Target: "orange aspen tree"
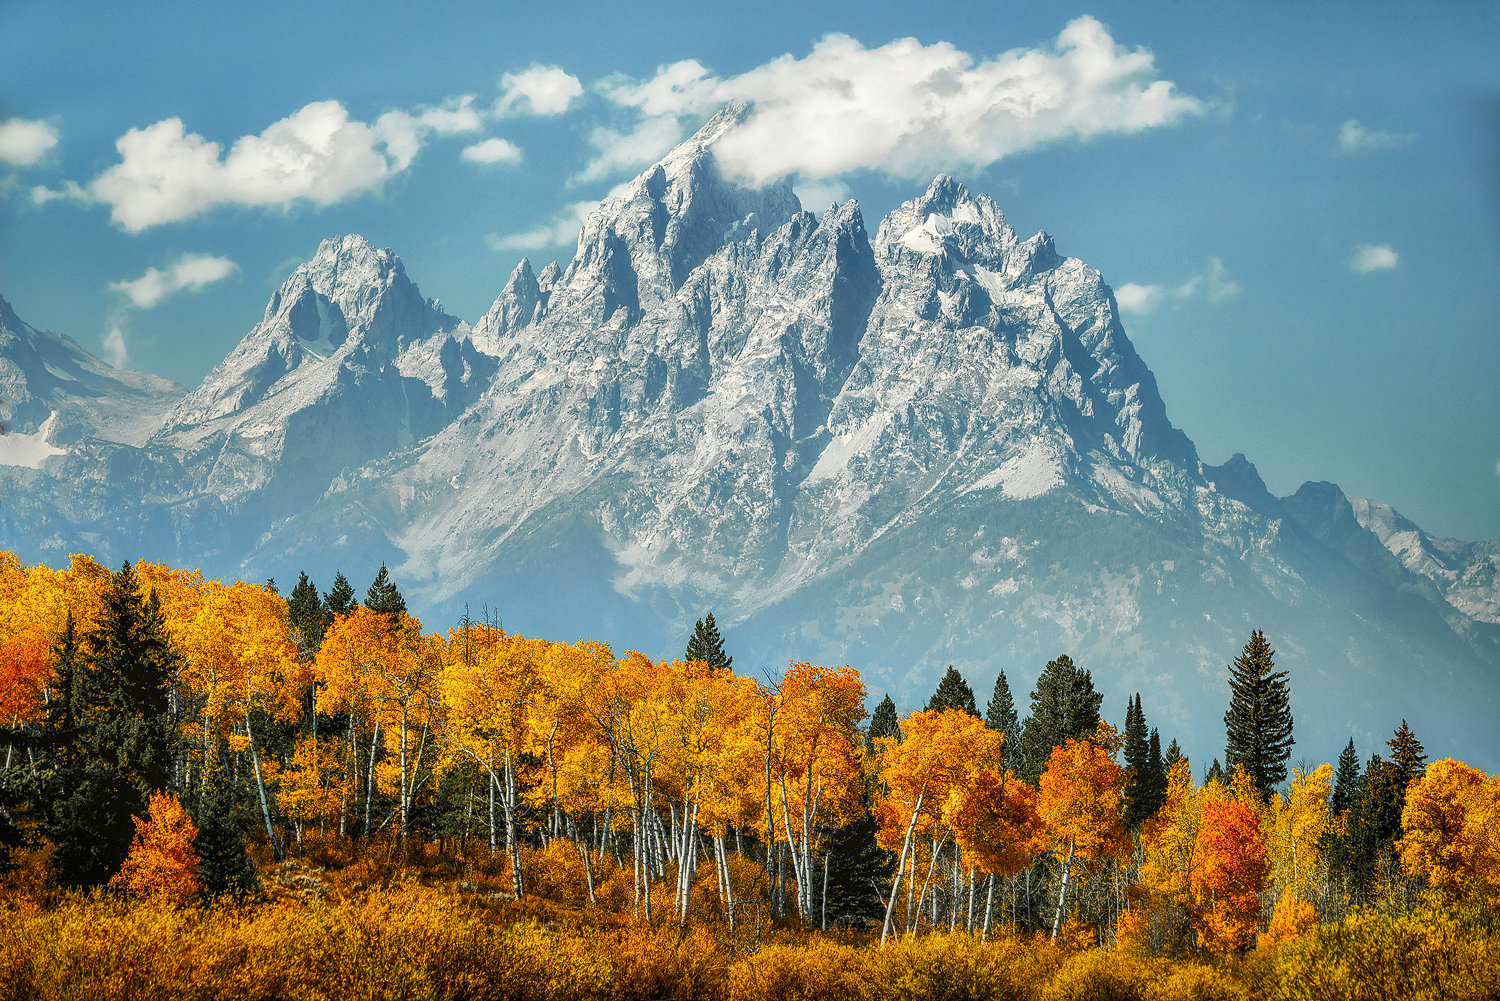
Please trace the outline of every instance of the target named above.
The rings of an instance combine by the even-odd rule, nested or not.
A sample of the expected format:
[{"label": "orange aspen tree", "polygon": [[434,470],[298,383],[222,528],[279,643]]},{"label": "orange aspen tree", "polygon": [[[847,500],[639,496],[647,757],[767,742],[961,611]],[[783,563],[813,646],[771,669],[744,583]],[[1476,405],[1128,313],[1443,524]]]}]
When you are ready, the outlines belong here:
[{"label": "orange aspen tree", "polygon": [[1256,934],[1260,915],[1260,894],[1265,887],[1269,867],[1257,817],[1249,806],[1237,801],[1208,801],[1204,806],[1194,851],[1199,860],[1192,872],[1190,881],[1194,902],[1193,922],[1203,945],[1210,950],[1227,953],[1247,946]]},{"label": "orange aspen tree", "polygon": [[192,846],[198,831],[175,796],[158,792],[149,796],[147,820],[132,817],[136,828],[131,848],[120,870],[110,881],[110,886],[154,902],[180,906],[189,903],[200,887],[196,874],[198,858]]},{"label": "orange aspen tree", "polygon": [[1043,821],[1046,847],[1063,862],[1060,884],[1051,937],[1056,938],[1064,920],[1068,887],[1075,872],[1086,873],[1099,864],[1115,858],[1129,847],[1129,838],[1121,819],[1125,773],[1113,759],[1120,740],[1108,724],[1101,724],[1096,742],[1071,739],[1054,749],[1039,782],[1037,809]]},{"label": "orange aspen tree", "polygon": [[1036,803],[1036,791],[1010,771],[1003,769],[1003,735],[989,731],[993,738],[976,735],[976,753],[971,763],[971,773],[962,788],[951,790],[945,810],[956,843],[977,870],[989,876],[984,912],[983,933],[988,934],[993,900],[994,877],[1010,877],[1029,864],[1042,847],[1042,826]]}]

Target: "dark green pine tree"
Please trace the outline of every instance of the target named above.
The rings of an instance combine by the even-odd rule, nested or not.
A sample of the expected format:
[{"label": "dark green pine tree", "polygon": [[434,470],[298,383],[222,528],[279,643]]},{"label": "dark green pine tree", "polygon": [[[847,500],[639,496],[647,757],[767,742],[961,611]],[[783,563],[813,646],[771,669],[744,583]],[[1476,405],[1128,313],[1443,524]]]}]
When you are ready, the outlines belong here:
[{"label": "dark green pine tree", "polygon": [[1022,729],[1005,673],[1002,669],[997,676],[992,696],[987,706],[985,721],[987,727],[1003,734],[1005,738],[1003,749],[1003,767],[1019,774],[1023,771],[1024,758],[1021,741]]},{"label": "dark green pine tree", "polygon": [[926,707],[927,712],[945,709],[956,709],[978,718],[977,703],[972,689],[953,666],[949,665]]},{"label": "dark green pine tree", "polygon": [[1217,756],[1212,762],[1210,766],[1205,773],[1203,784],[1207,784],[1211,782],[1227,783],[1228,777]]},{"label": "dark green pine tree", "polygon": [[723,639],[717,627],[713,613],[709,611],[703,619],[697,620],[685,651],[684,659],[690,661],[700,661],[715,669],[730,670],[732,666],[732,657],[725,653]]},{"label": "dark green pine tree", "polygon": [[889,883],[895,862],[895,854],[881,849],[875,839],[877,824],[868,807],[854,820],[829,832],[827,866],[826,916],[829,926],[845,926],[857,922],[879,922],[883,916],[884,908],[878,887]]},{"label": "dark green pine tree", "polygon": [[1068,655],[1064,654],[1046,665],[1031,695],[1031,714],[1022,726],[1023,777],[1034,786],[1044,770],[1054,748],[1060,746],[1068,739],[1079,739],[1093,734],[1099,725],[1102,694],[1095,691],[1090,672],[1077,667]]},{"label": "dark green pine tree", "polygon": [[1335,775],[1335,782],[1330,801],[1330,811],[1334,816],[1342,815],[1353,806],[1357,796],[1361,774],[1359,761],[1352,736],[1339,758]]},{"label": "dark green pine tree", "polygon": [[1268,795],[1286,779],[1286,763],[1292,743],[1293,718],[1290,708],[1287,672],[1275,670],[1274,653],[1260,630],[1254,630],[1242,653],[1229,665],[1231,700],[1224,717],[1227,731],[1225,771],[1232,774],[1236,766],[1243,766],[1263,797]]},{"label": "dark green pine tree", "polygon": [[235,800],[226,776],[221,773],[212,776],[192,815],[199,832],[193,844],[200,861],[198,873],[206,898],[242,901],[258,894],[259,886],[256,867],[246,852],[243,830],[238,820]]},{"label": "dark green pine tree", "polygon": [[134,570],[127,563],[110,579],[98,624],[75,643],[65,626],[56,661],[60,692],[69,691],[68,708],[59,710],[53,721],[55,746],[42,828],[54,845],[53,876],[61,885],[79,887],[102,885],[116,873],[128,852],[134,831],[132,816],[146,816],[149,793],[168,788],[177,737],[167,698],[179,660],[169,643],[155,594],[143,598]]},{"label": "dark green pine tree", "polygon": [[293,630],[299,653],[303,660],[310,660],[320,647],[323,635],[330,622],[318,591],[306,573],[302,572],[290,595],[287,605],[289,624]]},{"label": "dark green pine tree", "polygon": [[407,608],[404,598],[395,584],[390,580],[386,565],[382,562],[379,572],[367,591],[366,607],[377,613],[389,615],[406,612]]},{"label": "dark green pine tree", "polygon": [[1148,772],[1150,781],[1146,791],[1146,816],[1154,816],[1166,799],[1168,781],[1168,775],[1161,748],[1158,730],[1153,727],[1148,744]]},{"label": "dark green pine tree", "polygon": [[[1426,750],[1410,730],[1404,718],[1398,729],[1387,743],[1391,753],[1391,763],[1396,766],[1405,778],[1407,784],[1425,774]],[[1405,785],[1403,786],[1403,802]]]},{"label": "dark green pine tree", "polygon": [[1130,771],[1130,778],[1125,791],[1126,803],[1124,817],[1127,826],[1133,829],[1155,812],[1151,808],[1151,791],[1154,777],[1150,758],[1150,738],[1139,696],[1137,692],[1128,702],[1124,731],[1124,753],[1126,766]]},{"label": "dark green pine tree", "polygon": [[330,623],[339,616],[348,615],[356,606],[355,591],[341,572],[336,574],[334,582],[329,591],[324,594],[323,607],[326,621]]},{"label": "dark green pine tree", "polygon": [[1174,738],[1169,744],[1163,755],[1162,762],[1165,789],[1166,780],[1169,779],[1174,766],[1180,761],[1185,762],[1190,767],[1187,756],[1183,754],[1177,742]]},{"label": "dark green pine tree", "polygon": [[875,739],[881,737],[888,737],[900,741],[901,737],[895,706],[888,693],[877,706],[871,717],[867,732],[866,745],[869,752],[874,753],[876,749]]}]

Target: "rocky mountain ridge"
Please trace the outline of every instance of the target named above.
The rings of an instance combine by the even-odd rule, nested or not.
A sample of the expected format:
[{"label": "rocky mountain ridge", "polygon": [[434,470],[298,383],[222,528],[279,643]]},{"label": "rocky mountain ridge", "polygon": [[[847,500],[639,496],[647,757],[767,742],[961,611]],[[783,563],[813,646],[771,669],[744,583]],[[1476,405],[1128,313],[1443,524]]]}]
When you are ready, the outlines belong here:
[{"label": "rocky mountain ridge", "polygon": [[[0,420],[57,451],[0,468],[0,544],[36,561],[86,549],[112,559],[143,554],[250,579],[363,572],[384,559],[434,625],[486,603],[520,632],[598,638],[672,657],[693,618],[712,607],[746,667],[802,659],[855,664],[872,687],[916,705],[948,662],[982,686],[1004,667],[1017,690],[1059,651],[1094,669],[1113,705],[1139,690],[1164,731],[1211,755],[1227,663],[1254,627],[1267,630],[1292,675],[1309,756],[1332,757],[1352,731],[1363,745],[1407,716],[1436,752],[1439,728],[1500,761],[1492,726],[1500,664],[1500,544],[1435,540],[1388,508],[1316,483],[1278,499],[1242,455],[1210,467],[1169,419],[1150,371],[1126,336],[1112,292],[1096,271],[1059,253],[1046,233],[1020,240],[993,201],[944,176],[887,216],[871,238],[855,201],[806,213],[786,180],[753,190],[723,180],[713,163],[713,143],[745,110],[731,107],[593,212],[566,267],[520,262],[486,315],[470,327],[420,295],[395,256],[353,236],[327,241],[274,295],[262,320],[191,394],[104,372],[159,408],[152,433],[108,436],[109,414],[66,445],[44,423],[35,365],[0,386]],[[20,372],[16,334],[0,352]],[[49,413],[77,408],[54,391]]]}]

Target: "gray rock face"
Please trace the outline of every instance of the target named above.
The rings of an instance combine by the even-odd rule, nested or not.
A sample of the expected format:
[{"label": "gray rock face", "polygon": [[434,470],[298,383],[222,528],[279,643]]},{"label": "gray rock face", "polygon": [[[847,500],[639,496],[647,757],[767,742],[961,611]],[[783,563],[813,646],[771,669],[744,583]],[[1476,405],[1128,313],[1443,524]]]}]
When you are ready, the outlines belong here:
[{"label": "gray rock face", "polygon": [[1500,545],[1432,539],[1385,507],[1316,483],[1277,499],[1243,456],[1209,467],[1175,427],[1099,273],[1059,253],[1046,233],[1020,240],[992,200],[944,176],[881,221],[872,240],[855,202],[804,213],[786,181],[749,190],[719,176],[713,144],[745,114],[732,107],[602,205],[585,222],[573,260],[536,271],[523,259],[473,330],[421,297],[394,256],[352,236],[327,242],[274,296],[263,319],[196,391],[159,410],[161,427],[141,447],[97,442],[21,471],[12,508],[0,517],[0,542],[35,560],[73,544],[128,547],[235,577],[361,575],[384,559],[432,625],[487,604],[514,630],[563,638],[588,635],[664,657],[679,654],[692,620],[711,607],[746,668],[774,668],[792,658],[857,665],[873,690],[919,705],[949,662],[981,688],[1003,667],[1018,684],[1064,650],[1095,672],[1113,713],[1139,690],[1152,722],[1204,760],[1221,752],[1226,665],[1256,627],[1267,630],[1292,676],[1300,754],[1331,758],[1352,732],[1363,749],[1407,717],[1432,751],[1500,764],[1493,724],[1500,662]]}]

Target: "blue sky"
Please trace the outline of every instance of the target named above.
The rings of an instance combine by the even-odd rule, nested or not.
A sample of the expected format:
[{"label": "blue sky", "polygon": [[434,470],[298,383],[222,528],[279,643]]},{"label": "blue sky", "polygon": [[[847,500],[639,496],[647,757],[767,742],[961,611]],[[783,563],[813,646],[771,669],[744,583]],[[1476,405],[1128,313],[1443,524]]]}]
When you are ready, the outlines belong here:
[{"label": "blue sky", "polygon": [[424,292],[470,322],[481,316],[520,257],[567,260],[577,212],[657,156],[725,99],[754,99],[761,130],[745,136],[734,169],[751,180],[794,169],[814,211],[833,193],[858,198],[869,226],[943,169],[995,198],[1022,236],[1045,228],[1062,252],[1088,261],[1118,291],[1128,332],[1157,376],[1169,413],[1211,463],[1243,450],[1279,494],[1317,478],[1392,504],[1435,534],[1500,539],[1500,16],[1494,4],[1111,4],[914,3],[554,5],[510,9],[490,4],[102,5],[12,0],[0,7],[0,291],[31,324],[64,332],[99,354],[194,386],[259,318],[272,291],[325,237],[354,231],[396,251]]}]

